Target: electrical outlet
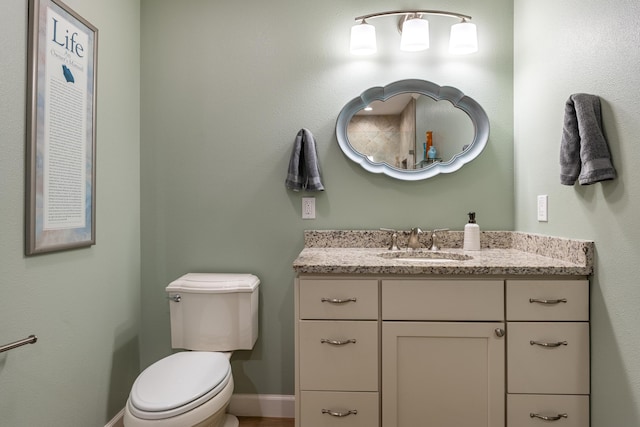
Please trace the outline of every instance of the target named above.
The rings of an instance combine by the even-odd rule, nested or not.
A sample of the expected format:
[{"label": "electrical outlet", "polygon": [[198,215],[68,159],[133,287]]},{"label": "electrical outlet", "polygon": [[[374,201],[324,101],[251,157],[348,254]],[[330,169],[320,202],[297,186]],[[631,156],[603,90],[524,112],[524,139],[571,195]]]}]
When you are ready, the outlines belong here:
[{"label": "electrical outlet", "polygon": [[302,200],[302,219],[315,219],[316,215],[315,214],[315,198],[313,197],[303,197]]},{"label": "electrical outlet", "polygon": [[548,222],[548,195],[537,195],[537,218],[539,222]]}]

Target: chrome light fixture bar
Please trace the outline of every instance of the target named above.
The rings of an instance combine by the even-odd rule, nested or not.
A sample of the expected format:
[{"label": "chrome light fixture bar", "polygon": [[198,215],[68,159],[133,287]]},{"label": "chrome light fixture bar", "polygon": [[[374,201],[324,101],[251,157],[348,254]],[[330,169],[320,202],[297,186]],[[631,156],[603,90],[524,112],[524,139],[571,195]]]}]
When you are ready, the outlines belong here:
[{"label": "chrome light fixture bar", "polygon": [[469,54],[478,50],[476,25],[470,22],[471,16],[453,12],[434,10],[413,10],[403,11],[399,10],[364,15],[354,18],[358,23],[351,28],[350,50],[353,55],[368,55],[376,53],[377,49],[375,30],[374,26],[365,21],[369,19],[391,16],[401,16],[398,23],[398,30],[402,33],[400,48],[404,51],[421,51],[429,48],[429,24],[424,15],[433,15],[446,16],[460,19],[460,22],[451,27],[449,51],[455,54]]}]

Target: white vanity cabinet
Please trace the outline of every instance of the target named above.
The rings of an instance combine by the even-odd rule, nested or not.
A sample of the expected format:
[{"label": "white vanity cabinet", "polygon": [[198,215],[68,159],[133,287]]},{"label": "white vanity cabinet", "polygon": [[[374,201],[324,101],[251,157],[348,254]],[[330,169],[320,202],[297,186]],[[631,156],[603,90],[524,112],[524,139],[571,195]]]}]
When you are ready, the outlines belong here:
[{"label": "white vanity cabinet", "polygon": [[566,427],[589,427],[589,327],[588,280],[569,277],[560,279],[514,279],[507,277],[405,275],[324,275],[299,275],[295,282],[296,350],[296,427],[416,427],[531,427],[551,424]]},{"label": "white vanity cabinet", "polygon": [[507,417],[509,425],[528,427],[545,425],[554,420],[564,427],[585,427],[589,425],[590,362],[589,351],[589,286],[587,280],[506,280],[508,345],[507,350],[508,365],[507,376]]}]

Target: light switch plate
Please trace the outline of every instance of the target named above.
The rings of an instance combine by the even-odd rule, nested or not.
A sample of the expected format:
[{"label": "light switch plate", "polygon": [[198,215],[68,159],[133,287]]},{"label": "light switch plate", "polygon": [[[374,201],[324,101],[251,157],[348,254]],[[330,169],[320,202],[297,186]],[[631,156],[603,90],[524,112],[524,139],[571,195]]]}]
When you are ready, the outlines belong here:
[{"label": "light switch plate", "polygon": [[537,195],[537,218],[539,222],[548,222],[548,195]]}]

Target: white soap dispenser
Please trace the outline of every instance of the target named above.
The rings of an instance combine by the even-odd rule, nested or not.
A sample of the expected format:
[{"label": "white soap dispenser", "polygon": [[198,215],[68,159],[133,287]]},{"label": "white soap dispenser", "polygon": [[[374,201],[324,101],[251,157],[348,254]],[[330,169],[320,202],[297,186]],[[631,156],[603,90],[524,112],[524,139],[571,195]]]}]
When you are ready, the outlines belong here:
[{"label": "white soap dispenser", "polygon": [[464,238],[463,249],[466,251],[476,251],[480,250],[480,230],[479,226],[476,222],[475,217],[475,212],[468,212],[469,220],[464,229]]}]

